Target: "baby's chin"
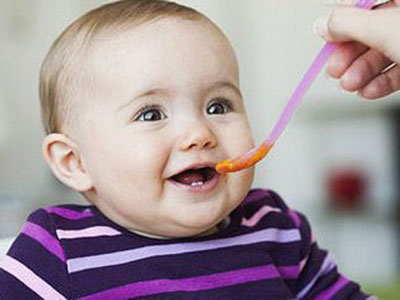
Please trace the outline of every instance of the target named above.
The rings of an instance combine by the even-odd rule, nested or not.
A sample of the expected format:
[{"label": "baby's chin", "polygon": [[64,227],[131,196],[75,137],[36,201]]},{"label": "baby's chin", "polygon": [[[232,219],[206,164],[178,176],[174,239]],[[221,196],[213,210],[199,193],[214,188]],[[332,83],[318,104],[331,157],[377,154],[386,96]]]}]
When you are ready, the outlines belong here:
[{"label": "baby's chin", "polygon": [[175,229],[171,231],[168,235],[177,238],[195,237],[207,235],[212,234],[217,232],[217,227],[227,219],[230,211],[222,210],[206,213],[205,212],[197,214],[193,211],[191,214],[187,214],[181,218],[176,218],[174,224]]},{"label": "baby's chin", "polygon": [[[217,233],[219,231],[217,226],[212,226],[214,227],[209,228],[204,231],[190,230],[187,228],[181,231],[180,230],[176,230],[173,232],[168,233],[164,233],[161,235],[148,235],[148,237],[151,237],[161,239],[169,239],[190,238],[194,238],[206,236]],[[135,232],[139,234],[141,233]]]},{"label": "baby's chin", "polygon": [[197,229],[199,228],[189,228],[187,227],[179,229],[175,229],[174,231],[168,232],[164,232],[160,235],[157,237],[166,239],[187,238],[194,238],[206,236],[214,234],[218,232],[219,228],[218,224],[215,225],[211,226],[212,227]]}]

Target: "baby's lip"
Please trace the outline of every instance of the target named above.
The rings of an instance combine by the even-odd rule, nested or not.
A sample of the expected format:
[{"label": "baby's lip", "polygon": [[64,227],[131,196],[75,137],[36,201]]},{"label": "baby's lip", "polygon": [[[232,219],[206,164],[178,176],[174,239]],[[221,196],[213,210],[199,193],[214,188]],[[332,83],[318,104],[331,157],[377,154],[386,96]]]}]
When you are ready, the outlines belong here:
[{"label": "baby's lip", "polygon": [[167,178],[170,179],[175,176],[179,174],[188,170],[195,170],[203,168],[210,168],[215,169],[217,163],[208,161],[204,162],[200,162],[192,164],[174,173],[173,174]]}]

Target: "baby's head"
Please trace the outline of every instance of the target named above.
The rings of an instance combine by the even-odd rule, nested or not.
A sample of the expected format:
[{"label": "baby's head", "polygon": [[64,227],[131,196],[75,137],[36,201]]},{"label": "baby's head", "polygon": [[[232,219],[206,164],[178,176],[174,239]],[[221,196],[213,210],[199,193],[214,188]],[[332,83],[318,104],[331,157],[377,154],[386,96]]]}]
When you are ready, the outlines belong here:
[{"label": "baby's head", "polygon": [[43,64],[40,82],[40,92],[43,121],[47,135],[43,144],[43,154],[56,177],[66,185],[81,193],[111,220],[129,230],[164,237],[186,237],[200,234],[214,227],[243,201],[251,186],[255,170],[249,169],[234,174],[217,175],[213,169],[218,161],[237,156],[253,147],[254,143],[239,88],[238,67],[232,47],[218,27],[198,12],[178,4],[152,0],[126,0],[105,5],[86,14],[69,26],[53,45]]}]

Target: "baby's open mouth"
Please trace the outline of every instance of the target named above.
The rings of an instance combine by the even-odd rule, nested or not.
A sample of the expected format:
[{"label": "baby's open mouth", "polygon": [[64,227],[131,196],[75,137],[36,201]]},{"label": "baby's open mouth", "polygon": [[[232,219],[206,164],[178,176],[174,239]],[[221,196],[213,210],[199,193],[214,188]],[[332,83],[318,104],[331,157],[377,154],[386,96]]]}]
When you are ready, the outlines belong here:
[{"label": "baby's open mouth", "polygon": [[208,167],[203,168],[187,170],[176,175],[171,177],[170,179],[179,183],[191,186],[200,186],[213,179],[217,174],[216,170],[212,168]]}]

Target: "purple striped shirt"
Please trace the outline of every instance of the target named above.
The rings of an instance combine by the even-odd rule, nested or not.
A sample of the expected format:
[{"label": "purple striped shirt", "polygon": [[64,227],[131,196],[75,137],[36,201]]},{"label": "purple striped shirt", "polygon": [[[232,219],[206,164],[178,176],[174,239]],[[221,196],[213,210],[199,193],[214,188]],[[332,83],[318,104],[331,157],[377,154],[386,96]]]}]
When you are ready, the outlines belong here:
[{"label": "purple striped shirt", "polygon": [[270,191],[256,189],[250,191],[243,203],[231,214],[229,225],[217,233],[204,237],[161,240],[144,237],[128,231],[106,218],[99,210],[92,206],[63,205],[40,209],[31,214],[21,232],[7,254],[0,262],[0,299],[79,299],[83,300],[108,299],[291,299],[367,299],[357,284],[340,275],[333,259],[326,251],[319,249],[312,237],[310,226],[303,215],[288,208],[278,195]]}]

